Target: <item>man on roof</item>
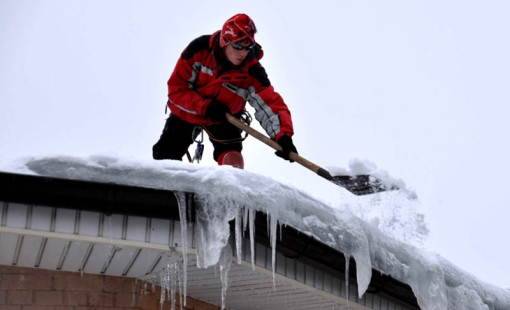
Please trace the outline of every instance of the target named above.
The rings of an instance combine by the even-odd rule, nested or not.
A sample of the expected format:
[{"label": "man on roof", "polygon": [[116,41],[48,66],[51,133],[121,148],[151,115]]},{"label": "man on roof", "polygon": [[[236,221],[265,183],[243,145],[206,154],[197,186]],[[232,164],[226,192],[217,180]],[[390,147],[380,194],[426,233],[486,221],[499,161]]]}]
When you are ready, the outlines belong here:
[{"label": "man on roof", "polygon": [[168,106],[171,112],[159,140],[153,147],[153,158],[158,160],[165,159],[181,160],[194,140],[196,126],[202,127],[207,133],[214,148],[213,156],[219,165],[231,165],[242,169],[244,165],[242,154],[242,143],[241,130],[229,123],[225,116],[227,112],[241,119],[247,101],[255,110],[255,117],[271,139],[275,140],[282,148],[276,155],[290,161],[289,152],[297,152],[292,140],[293,126],[290,112],[282,97],[274,90],[263,67],[259,62],[263,55],[262,46],[255,41],[256,28],[252,19],[246,14],[236,14],[225,22],[222,29],[210,35],[204,35],[193,40],[182,53],[168,81]]}]

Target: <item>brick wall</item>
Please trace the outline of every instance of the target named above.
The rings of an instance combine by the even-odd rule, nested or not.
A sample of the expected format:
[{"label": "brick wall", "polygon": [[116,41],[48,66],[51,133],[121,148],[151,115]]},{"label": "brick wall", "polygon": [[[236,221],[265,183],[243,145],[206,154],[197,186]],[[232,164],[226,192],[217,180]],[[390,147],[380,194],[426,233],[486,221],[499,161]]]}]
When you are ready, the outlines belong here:
[{"label": "brick wall", "polygon": [[[0,310],[162,310],[171,309],[170,301],[166,301],[161,307],[160,300],[160,291],[159,286],[154,289],[142,290],[143,282],[128,278],[55,271],[44,270],[0,265]],[[218,307],[188,297],[185,310],[218,310]],[[176,302],[176,309],[180,309],[178,296]]]}]

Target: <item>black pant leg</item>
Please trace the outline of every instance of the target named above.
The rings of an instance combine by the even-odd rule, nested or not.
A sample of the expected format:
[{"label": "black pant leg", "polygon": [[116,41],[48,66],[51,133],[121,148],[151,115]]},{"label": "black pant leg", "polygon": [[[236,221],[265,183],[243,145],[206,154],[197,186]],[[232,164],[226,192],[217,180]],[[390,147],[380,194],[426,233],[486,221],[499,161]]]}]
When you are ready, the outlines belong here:
[{"label": "black pant leg", "polygon": [[153,158],[158,160],[165,159],[182,160],[182,159],[189,147],[193,142],[193,131],[196,126],[182,120],[176,116],[171,114],[166,122],[162,133],[158,141],[153,147]]},{"label": "black pant leg", "polygon": [[[216,162],[218,158],[224,151],[234,150],[240,152],[242,151],[242,143],[241,138],[242,130],[229,123],[222,123],[215,125],[207,126],[207,129],[210,134],[210,140],[213,145],[214,149],[213,156]],[[234,140],[236,139],[239,141],[233,142],[225,142],[223,141]]]}]

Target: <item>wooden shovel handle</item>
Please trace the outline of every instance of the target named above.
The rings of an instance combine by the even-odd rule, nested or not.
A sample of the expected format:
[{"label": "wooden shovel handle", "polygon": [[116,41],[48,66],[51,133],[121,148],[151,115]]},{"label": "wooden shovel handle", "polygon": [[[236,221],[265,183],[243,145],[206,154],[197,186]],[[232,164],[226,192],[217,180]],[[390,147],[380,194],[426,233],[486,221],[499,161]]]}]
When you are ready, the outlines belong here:
[{"label": "wooden shovel handle", "polygon": [[[264,135],[250,126],[246,124],[237,118],[226,112],[226,117],[229,122],[233,125],[249,134],[277,151],[281,151],[282,149],[280,145],[275,141]],[[289,158],[294,161],[300,164],[306,168],[310,170],[331,181],[332,177],[330,173],[326,170],[294,152],[289,152]]]}]

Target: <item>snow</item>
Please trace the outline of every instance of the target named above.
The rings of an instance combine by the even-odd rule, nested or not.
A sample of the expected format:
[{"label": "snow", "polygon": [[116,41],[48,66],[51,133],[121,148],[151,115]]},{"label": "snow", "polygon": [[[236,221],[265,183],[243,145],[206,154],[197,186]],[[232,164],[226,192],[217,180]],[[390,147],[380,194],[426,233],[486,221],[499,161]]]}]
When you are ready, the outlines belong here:
[{"label": "snow", "polygon": [[[52,156],[21,159],[0,165],[0,170],[21,173],[140,186],[150,188],[171,190],[178,193],[193,192],[198,199],[196,224],[198,228],[197,263],[202,269],[218,265],[223,286],[222,295],[222,308],[227,297],[228,273],[233,254],[228,243],[230,236],[229,221],[236,220],[236,242],[240,242],[241,232],[247,228],[252,232],[254,211],[262,211],[270,217],[270,236],[273,247],[273,273],[274,269],[274,249],[278,224],[290,226],[313,237],[355,259],[357,268],[358,296],[362,296],[368,287],[372,274],[372,268],[410,285],[422,309],[510,309],[510,291],[485,283],[449,262],[436,253],[426,251],[423,247],[428,231],[417,195],[405,185],[404,181],[391,178],[387,172],[379,171],[373,164],[360,161],[352,161],[348,170],[332,167],[327,168],[334,174],[339,172],[348,173],[368,172],[392,184],[398,184],[401,190],[387,192],[366,196],[355,196],[335,185],[335,195],[331,195],[327,201],[267,177],[230,167],[202,166],[170,161],[161,162],[132,160],[118,157],[98,155],[84,158],[80,157]],[[166,273],[161,276],[162,286],[170,292],[178,290],[186,296],[186,270],[181,266],[177,266],[175,256],[169,255]],[[178,194],[182,225],[186,225],[186,200],[183,194]]]}]

